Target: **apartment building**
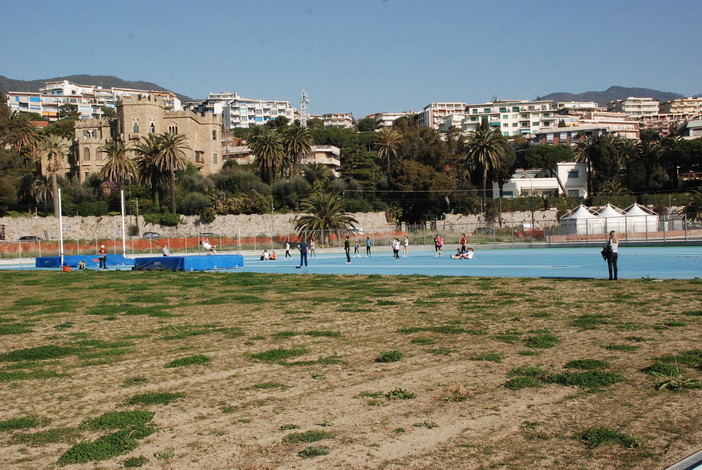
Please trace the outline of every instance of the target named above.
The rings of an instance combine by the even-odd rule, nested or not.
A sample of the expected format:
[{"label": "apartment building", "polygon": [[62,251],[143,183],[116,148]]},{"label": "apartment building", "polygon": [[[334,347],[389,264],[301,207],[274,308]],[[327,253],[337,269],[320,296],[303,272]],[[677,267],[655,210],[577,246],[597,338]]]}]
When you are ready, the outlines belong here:
[{"label": "apartment building", "polygon": [[607,105],[607,111],[624,113],[631,117],[636,117],[649,114],[659,114],[659,102],[650,98],[630,97],[625,99],[610,101]]},{"label": "apartment building", "polygon": [[599,109],[599,105],[595,102],[578,102],[573,101],[569,102],[556,102],[556,109],[559,114],[569,114],[585,112],[591,112]]},{"label": "apartment building", "polygon": [[[513,175],[503,186],[503,197],[510,198],[524,196],[554,197],[562,195],[581,197],[587,197],[587,167],[586,163],[562,162],[557,164],[557,177],[551,175],[548,169],[531,169],[527,170],[519,169]],[[499,198],[499,185],[494,181],[492,188],[494,198]],[[564,188],[559,185],[559,178]]]},{"label": "apartment building", "polygon": [[682,98],[661,103],[659,109],[661,114],[683,114],[698,115],[702,114],[702,98]]},{"label": "apartment building", "polygon": [[37,93],[9,91],[7,95],[8,105],[12,110],[23,112],[34,112],[51,121],[57,120],[60,110],[67,105],[74,105],[80,114],[80,119],[100,119],[103,115],[102,106],[115,108],[118,98],[132,96],[157,96],[161,98],[168,109],[178,110],[182,108],[180,101],[173,93],[166,91],[132,89],[115,87],[105,88],[98,86],[77,84],[66,80],[47,82]]},{"label": "apartment building", "polygon": [[349,113],[329,113],[327,114],[323,114],[321,118],[323,122],[324,127],[352,128],[354,124],[353,114]]},{"label": "apartment building", "polygon": [[529,135],[544,129],[550,129],[558,126],[558,115],[552,107],[552,102],[547,100],[530,101],[526,100],[497,100],[492,102],[467,105],[466,116],[462,128],[463,133],[474,131],[484,118],[489,125],[500,130],[504,136]]},{"label": "apartment building", "polygon": [[170,103],[161,96],[123,96],[117,103],[117,119],[112,121],[101,119],[83,120],[76,122],[74,133],[76,148],[74,158],[71,163],[70,173],[84,181],[90,174],[99,172],[104,164],[106,156],[100,148],[111,140],[118,139],[128,143],[135,143],[149,134],[157,134],[169,132],[185,136],[188,147],[185,151],[188,160],[196,166],[203,175],[219,172],[223,164],[221,134],[222,130],[221,116],[209,113],[197,113],[190,111],[178,111],[170,109]]},{"label": "apartment building", "polygon": [[644,115],[637,118],[641,130],[649,130],[657,133],[663,136],[668,136],[674,132],[688,121],[700,116],[699,112],[695,113],[675,113],[663,114],[665,113]]},{"label": "apartment building", "polygon": [[417,114],[416,112],[412,111],[408,111],[406,112],[399,112],[395,113],[387,112],[382,112],[368,115],[366,118],[370,118],[375,120],[379,128],[392,127],[394,121],[402,117],[411,117]]},{"label": "apartment building", "polygon": [[289,123],[293,123],[295,118],[295,111],[288,101],[254,99],[244,98],[233,92],[222,92],[218,93],[210,93],[206,99],[201,102],[187,104],[185,108],[201,113],[205,112],[222,115],[224,129],[241,128],[249,128],[253,126],[262,125],[281,116],[287,118]]},{"label": "apartment building", "polygon": [[418,121],[420,125],[433,128],[438,130],[447,116],[457,114],[465,115],[467,104],[459,102],[439,102],[435,103],[432,103],[424,107],[423,110],[419,115]]}]

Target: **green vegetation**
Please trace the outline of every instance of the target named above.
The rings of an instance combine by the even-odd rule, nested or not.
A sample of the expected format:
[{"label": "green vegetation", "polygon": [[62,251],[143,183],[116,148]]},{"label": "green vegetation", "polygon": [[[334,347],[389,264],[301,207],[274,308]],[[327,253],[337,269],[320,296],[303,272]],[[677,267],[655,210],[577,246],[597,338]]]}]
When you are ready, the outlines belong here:
[{"label": "green vegetation", "polygon": [[137,410],[131,411],[118,411],[108,412],[96,418],[87,419],[81,423],[81,428],[97,430],[104,429],[126,429],[134,427],[142,426],[151,421],[154,416],[153,412]]},{"label": "green vegetation", "polygon": [[310,446],[298,452],[298,456],[304,459],[311,458],[319,456],[328,455],[329,453],[329,448],[322,446],[320,447]]},{"label": "green vegetation", "polygon": [[403,357],[403,353],[398,350],[392,350],[388,351],[382,352],[376,357],[375,362],[387,363],[400,361]]},{"label": "green vegetation", "polygon": [[121,430],[114,433],[100,437],[93,441],[80,442],[72,447],[59,458],[57,463],[62,466],[87,462],[105,460],[117,456],[135,449],[138,445],[136,439],[131,436],[131,432],[127,430]]},{"label": "green vegetation", "polygon": [[41,420],[32,416],[27,416],[19,418],[13,418],[5,420],[0,421],[0,431],[6,431],[20,429],[25,429],[40,426],[46,424]]},{"label": "green vegetation", "polygon": [[309,431],[305,432],[297,433],[292,433],[284,437],[283,440],[284,443],[315,442],[326,439],[333,439],[336,437],[334,433],[325,431]]},{"label": "green vegetation", "polygon": [[250,358],[262,361],[271,362],[283,361],[283,360],[307,354],[310,351],[306,348],[288,349],[280,348],[270,350],[253,354],[249,354]]},{"label": "green vegetation", "polygon": [[168,392],[153,392],[151,393],[138,394],[131,397],[125,401],[124,405],[165,405],[186,396],[186,394],[181,392],[174,393]]},{"label": "green vegetation", "polygon": [[385,398],[392,400],[403,400],[412,399],[416,398],[416,394],[413,393],[401,388],[397,388],[384,394]]},{"label": "green vegetation", "polygon": [[172,368],[188,366],[193,365],[201,365],[208,364],[212,360],[209,356],[198,354],[199,355],[194,355],[176,359],[168,363],[163,367],[168,368]]},{"label": "green vegetation", "polygon": [[606,427],[596,427],[594,428],[590,428],[581,434],[580,437],[586,443],[588,447],[593,448],[606,444],[616,444],[626,448],[635,448],[641,445],[633,438],[625,434],[610,429]]}]

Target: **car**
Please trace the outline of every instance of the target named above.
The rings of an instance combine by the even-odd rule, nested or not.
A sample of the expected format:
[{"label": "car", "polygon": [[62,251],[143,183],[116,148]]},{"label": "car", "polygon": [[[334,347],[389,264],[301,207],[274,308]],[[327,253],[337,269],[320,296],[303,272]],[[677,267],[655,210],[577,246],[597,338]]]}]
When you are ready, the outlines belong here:
[{"label": "car", "polygon": [[219,234],[210,232],[206,232],[208,233],[202,233],[202,238],[219,238],[220,236]]},{"label": "car", "polygon": [[143,238],[151,240],[161,239],[162,237],[163,236],[159,233],[155,232],[145,232],[142,236],[143,236]]},{"label": "car", "polygon": [[364,234],[364,229],[360,227],[356,227],[349,229],[350,234],[351,233],[360,234]]},{"label": "car", "polygon": [[27,241],[36,242],[41,240],[41,238],[37,236],[22,236],[17,240],[22,241]]}]

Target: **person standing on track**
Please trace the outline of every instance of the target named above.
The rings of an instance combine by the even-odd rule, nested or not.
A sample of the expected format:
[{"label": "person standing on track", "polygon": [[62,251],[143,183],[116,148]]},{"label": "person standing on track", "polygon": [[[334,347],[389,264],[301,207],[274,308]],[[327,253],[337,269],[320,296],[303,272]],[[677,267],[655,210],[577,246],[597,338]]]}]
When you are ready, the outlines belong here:
[{"label": "person standing on track", "polygon": [[350,239],[349,235],[346,235],[344,243],[344,249],[346,257],[346,263],[349,264],[351,263],[350,254]]}]

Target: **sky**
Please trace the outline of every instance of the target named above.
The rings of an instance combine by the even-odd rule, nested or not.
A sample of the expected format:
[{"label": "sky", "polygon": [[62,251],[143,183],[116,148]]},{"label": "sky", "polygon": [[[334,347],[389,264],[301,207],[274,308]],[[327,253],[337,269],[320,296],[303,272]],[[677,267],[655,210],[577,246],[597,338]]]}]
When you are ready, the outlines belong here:
[{"label": "sky", "polygon": [[702,26],[702,1],[698,0],[347,0],[132,0],[80,2],[73,0],[4,0],[0,6],[0,74],[12,79],[31,80],[77,74],[114,75],[127,80],[149,81],[194,98],[204,98],[211,92],[232,91],[246,98],[287,100],[297,109],[303,88],[309,96],[309,114],[351,112],[357,119],[376,112],[420,111],[428,103],[450,101],[481,103],[497,99],[531,99],[554,92],[604,91],[612,85],[659,89],[689,96],[702,93]]}]

